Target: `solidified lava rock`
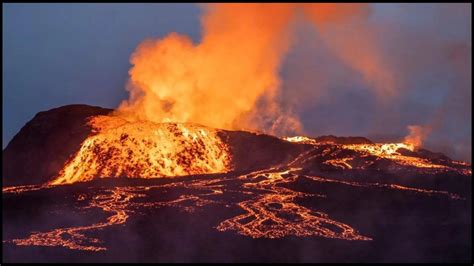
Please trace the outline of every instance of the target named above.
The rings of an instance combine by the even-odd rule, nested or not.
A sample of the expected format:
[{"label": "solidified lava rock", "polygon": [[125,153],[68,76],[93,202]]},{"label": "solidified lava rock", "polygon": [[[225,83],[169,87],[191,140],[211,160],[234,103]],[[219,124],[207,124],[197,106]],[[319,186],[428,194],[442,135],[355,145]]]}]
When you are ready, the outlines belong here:
[{"label": "solidified lava rock", "polygon": [[373,142],[366,138],[362,137],[339,137],[331,135],[326,135],[328,136],[319,136],[314,139],[318,142],[325,142],[337,144],[373,144]]},{"label": "solidified lava rock", "polygon": [[263,134],[258,134],[242,131],[222,131],[218,133],[221,138],[229,147],[231,158],[231,162],[234,169],[239,170],[254,170],[267,168],[288,162],[296,157],[296,156],[311,147],[308,145],[298,145],[279,139],[279,138]]},{"label": "solidified lava rock", "polygon": [[113,110],[94,106],[78,104],[64,106],[39,113],[20,130],[9,143],[3,151],[3,186],[33,184],[37,184],[44,183],[51,179],[63,166],[66,161],[78,150],[83,140],[91,133],[91,129],[87,124],[87,118],[91,116],[108,114]]},{"label": "solidified lava rock", "polygon": [[[90,116],[107,115],[114,110],[85,105],[69,105],[39,113],[20,130],[3,151],[3,186],[38,184],[46,183],[58,174],[68,160],[78,152],[82,142],[92,134],[92,128],[87,123]],[[231,158],[232,170],[243,171],[267,168],[287,162],[310,146],[296,145],[272,136],[241,131],[218,130],[218,136],[228,145]],[[120,139],[124,140],[130,136],[123,135]]]},{"label": "solidified lava rock", "polygon": [[[378,182],[389,177],[402,184],[417,182],[428,183],[435,187],[450,183],[450,176],[471,176],[471,165],[463,163],[455,162],[442,154],[421,149],[414,151],[398,149],[402,156],[385,156],[378,154],[380,147],[364,137],[348,137],[324,136],[313,138],[317,144],[312,144],[287,141],[274,136],[243,131],[215,130],[199,125],[191,125],[168,123],[159,124],[147,121],[136,124],[116,117],[99,117],[112,113],[112,109],[83,105],[69,105],[39,113],[20,130],[3,151],[3,186],[41,184],[50,181],[59,174],[68,161],[78,158],[79,164],[71,164],[70,173],[80,169],[89,169],[91,165],[98,165],[102,168],[91,174],[87,180],[103,177],[144,177],[138,169],[147,170],[156,170],[156,159],[168,156],[175,161],[176,165],[170,164],[172,176],[218,173],[222,171],[211,171],[213,163],[221,157],[213,153],[209,156],[211,163],[206,160],[192,167],[196,160],[207,158],[204,153],[210,150],[226,150],[230,165],[226,166],[223,171],[245,172],[273,168],[299,168],[314,174],[325,174],[332,173],[340,177],[363,175],[363,179]],[[112,131],[102,131],[94,134],[88,120],[93,116],[102,122],[102,127],[111,127]],[[104,134],[102,139],[81,146],[88,137],[95,137]],[[152,172],[152,177],[171,176],[159,171]],[[218,140],[210,138],[208,134],[196,132],[214,132]],[[78,156],[81,149],[95,156]],[[176,166],[192,169],[188,171],[173,171]],[[164,130],[155,141],[151,141],[159,130]],[[119,166],[127,168],[119,173],[115,169]],[[407,178],[407,176],[419,175],[424,178]],[[103,164],[91,163],[90,158]],[[120,129],[116,135],[112,134],[114,129]],[[111,171],[98,171],[103,168],[112,169]],[[77,173],[82,177],[85,171]],[[159,152],[150,154],[149,150]],[[358,148],[357,144],[367,148]],[[160,153],[162,146],[165,153]],[[201,165],[211,166],[207,168]]]}]

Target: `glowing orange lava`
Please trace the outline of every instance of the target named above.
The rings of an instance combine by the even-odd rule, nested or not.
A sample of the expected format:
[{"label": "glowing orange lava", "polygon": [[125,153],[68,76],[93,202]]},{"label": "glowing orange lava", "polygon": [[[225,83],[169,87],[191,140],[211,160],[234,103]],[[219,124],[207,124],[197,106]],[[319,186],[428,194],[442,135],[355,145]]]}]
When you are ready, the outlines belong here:
[{"label": "glowing orange lava", "polygon": [[54,185],[88,181],[98,177],[130,177],[151,178],[226,172],[229,170],[229,157],[226,146],[216,134],[216,130],[190,124],[156,123],[147,121],[129,122],[119,117],[113,116],[95,116],[90,121],[90,125],[96,130],[94,134],[85,139],[76,155],[68,162],[60,173],[50,184]]},{"label": "glowing orange lava", "polygon": [[306,144],[317,144],[317,141],[311,138],[310,138],[303,136],[296,136],[292,137],[287,137],[281,138],[287,141],[292,142]]},{"label": "glowing orange lava", "polygon": [[[97,245],[101,243],[100,239],[86,236],[85,232],[96,230],[113,225],[123,224],[127,220],[129,216],[126,210],[128,203],[135,195],[128,192],[123,188],[117,188],[103,194],[93,197],[90,202],[88,208],[96,207],[101,209],[105,212],[110,212],[114,214],[108,218],[107,221],[86,226],[60,228],[47,232],[39,232],[31,234],[29,237],[22,239],[13,239],[11,242],[21,246],[59,246],[77,250],[96,251],[102,251],[107,249]],[[80,201],[82,194],[79,198]]]},{"label": "glowing orange lava", "polygon": [[[314,196],[324,197],[324,195],[317,195],[298,192],[279,186],[283,183],[288,183],[294,181],[298,176],[291,174],[291,170],[277,172],[279,171],[271,170],[257,172],[242,176],[238,178],[244,181],[244,187],[268,192],[247,201],[241,202],[238,204],[246,213],[221,222],[217,228],[220,231],[234,230],[240,234],[255,238],[279,238],[292,235],[299,236],[318,236],[328,238],[335,238],[349,240],[371,240],[370,237],[362,236],[353,228],[346,224],[334,220],[324,213],[313,211],[294,202],[297,197]],[[257,181],[263,177],[263,180]]]},{"label": "glowing orange lava", "polygon": [[[451,161],[452,164],[456,166],[461,166],[459,168],[432,162],[431,160],[425,158],[403,155],[400,151],[400,149],[404,149],[413,152],[420,147],[416,146],[421,142],[414,144],[406,142],[408,143],[385,143],[363,144],[331,144],[333,145],[341,150],[345,149],[355,151],[358,153],[357,157],[371,156],[375,156],[381,159],[387,159],[399,165],[428,170],[430,169],[436,171],[436,170],[451,171],[457,172],[463,175],[468,175],[472,174],[472,170],[470,168],[468,163],[457,161]],[[340,156],[334,159],[325,160],[323,164],[331,165],[343,169],[353,169],[358,167],[351,164],[351,161],[355,159],[355,156],[351,156]],[[320,143],[313,139],[302,136],[297,136],[293,137],[285,137],[284,140],[296,143],[318,145],[325,145],[328,143]],[[311,160],[313,157],[301,154],[295,161],[299,163]],[[332,152],[329,148],[326,152]],[[321,155],[325,155],[324,151]]]},{"label": "glowing orange lava", "polygon": [[[102,222],[82,226],[59,228],[44,232],[33,232],[28,237],[3,241],[18,245],[55,246],[88,251],[103,251],[107,249],[104,243],[98,238],[91,236],[94,232],[113,226],[125,224],[131,215],[140,215],[142,208],[159,208],[168,207],[177,208],[186,212],[195,212],[207,205],[212,204],[226,208],[240,208],[244,213],[224,220],[214,227],[219,231],[233,231],[242,235],[254,238],[279,238],[289,236],[297,236],[333,238],[347,240],[371,240],[372,238],[359,233],[355,228],[341,221],[337,221],[324,212],[302,206],[298,203],[297,199],[307,197],[326,198],[326,195],[299,192],[282,185],[294,182],[300,178],[306,178],[315,182],[330,183],[336,183],[349,186],[393,190],[408,193],[415,193],[425,196],[438,196],[445,197],[450,200],[466,200],[458,195],[450,192],[407,187],[395,184],[352,182],[332,179],[316,176],[299,174],[300,168],[290,168],[286,170],[271,168],[236,176],[220,176],[204,179],[199,178],[177,181],[161,185],[147,185],[117,187],[109,189],[103,189],[89,190],[85,193],[76,194],[76,199],[87,204],[83,209],[97,208],[112,215]],[[159,200],[147,193],[155,191],[163,191],[163,189],[186,189],[196,192],[183,194],[175,194],[175,199]],[[3,194],[14,193],[27,193],[34,192],[38,187],[12,187],[3,189]],[[248,199],[232,203],[220,200],[219,196],[224,196],[229,193],[237,193],[244,196]],[[48,189],[48,187],[43,187],[39,189]]]}]

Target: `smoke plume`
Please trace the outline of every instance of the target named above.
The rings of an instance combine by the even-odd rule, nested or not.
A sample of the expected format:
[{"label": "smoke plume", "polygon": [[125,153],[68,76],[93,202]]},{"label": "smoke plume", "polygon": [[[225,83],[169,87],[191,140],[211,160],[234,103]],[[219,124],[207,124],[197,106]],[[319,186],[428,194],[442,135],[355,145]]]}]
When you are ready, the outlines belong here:
[{"label": "smoke plume", "polygon": [[[130,99],[120,105],[119,110],[128,116],[159,122],[193,122],[216,128],[239,129],[268,129],[277,124],[285,127],[284,117],[275,101],[281,81],[278,72],[282,59],[290,45],[289,23],[293,14],[293,6],[288,4],[216,4],[205,6],[205,13],[202,18],[203,36],[200,43],[195,44],[186,36],[173,33],[162,39],[144,41],[136,50],[130,59],[133,66],[130,72]],[[298,121],[294,119],[294,124],[287,124],[298,130]],[[270,127],[264,123],[268,120],[276,120]]]},{"label": "smoke plume", "polygon": [[430,128],[417,125],[409,125],[408,127],[409,133],[404,139],[404,143],[410,144],[414,146],[414,148],[418,148],[421,147],[423,142],[432,129]]},{"label": "smoke plume", "polygon": [[[295,4],[215,4],[204,6],[206,12],[202,18],[203,36],[200,43],[195,44],[186,36],[173,33],[162,39],[144,41],[136,50],[131,59],[130,82],[128,86],[131,98],[120,105],[119,112],[132,119],[141,119],[159,122],[192,122],[220,128],[259,130],[275,134],[286,132],[301,132],[302,126],[291,110],[287,108],[283,110],[278,100],[280,93],[280,84],[279,69],[291,43],[291,23],[295,16],[295,11],[302,7],[315,23],[326,30],[326,25],[350,22],[350,18],[364,17],[368,9],[367,5],[349,4],[345,5],[327,4],[299,5]],[[378,77],[383,75],[373,72],[379,67],[376,55],[362,62],[363,55],[356,58],[350,56],[355,53],[344,49],[341,42],[331,35],[328,39],[341,57],[366,76],[369,81],[379,83]]]},{"label": "smoke plume", "polygon": [[[119,106],[117,113],[129,119],[151,120],[157,122],[190,122],[218,128],[255,130],[277,135],[298,134],[318,135],[327,133],[348,135],[391,136],[391,141],[402,140],[407,126],[423,124],[425,144],[434,149],[450,154],[459,159],[470,160],[470,128],[459,131],[456,124],[470,121],[471,75],[470,4],[392,4],[388,9],[386,5],[362,4],[209,4],[203,5],[202,38],[197,44],[188,37],[174,32],[161,39],[149,39],[142,42],[131,57],[130,81],[127,88],[131,96]],[[448,152],[440,143],[452,148]]]}]

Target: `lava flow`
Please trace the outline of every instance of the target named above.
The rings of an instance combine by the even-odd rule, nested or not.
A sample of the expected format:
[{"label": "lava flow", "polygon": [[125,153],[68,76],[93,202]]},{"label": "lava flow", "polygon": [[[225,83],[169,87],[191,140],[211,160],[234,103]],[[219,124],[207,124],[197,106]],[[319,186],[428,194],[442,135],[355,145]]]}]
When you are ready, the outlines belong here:
[{"label": "lava flow", "polygon": [[[338,156],[334,159],[329,159],[325,160],[325,164],[332,165],[339,168],[345,169],[364,168],[368,166],[352,165],[351,162],[362,157],[373,156],[378,160],[383,159],[387,159],[401,166],[412,167],[420,169],[438,171],[453,171],[458,172],[464,175],[472,175],[472,170],[469,164],[459,161],[450,160],[450,165],[443,164],[434,162],[426,158],[419,156],[410,156],[402,154],[401,150],[405,150],[414,153],[418,147],[410,142],[402,143],[383,143],[361,144],[339,144],[329,142],[338,150],[329,149],[329,151],[338,153],[343,150],[349,150],[357,152],[355,154],[343,156]],[[313,139],[301,136],[296,136],[294,137],[285,137],[284,140],[295,143],[304,144],[310,144],[314,146],[323,146],[328,144],[328,142],[319,142]],[[307,157],[303,157],[304,161],[309,159]],[[368,164],[373,164],[373,161],[369,161]],[[419,139],[417,143],[419,144]]]},{"label": "lava flow", "polygon": [[295,198],[308,196],[315,197],[326,197],[323,195],[317,195],[298,192],[280,186],[281,184],[293,182],[298,176],[291,173],[292,170],[279,172],[271,169],[270,171],[258,172],[237,177],[244,182],[243,187],[254,190],[267,192],[260,195],[250,200],[238,203],[239,207],[243,209],[246,213],[224,221],[216,228],[221,231],[232,230],[236,231],[240,234],[256,238],[264,237],[269,238],[278,238],[292,235],[299,236],[318,236],[328,238],[335,238],[349,240],[371,240],[370,237],[362,236],[354,229],[346,224],[330,219],[327,214],[306,208],[295,203]]},{"label": "lava flow", "polygon": [[[61,228],[46,232],[38,232],[31,234],[28,238],[22,239],[14,239],[10,242],[20,246],[27,246],[31,245],[36,246],[59,246],[71,249],[91,251],[101,251],[106,249],[97,245],[101,243],[99,239],[86,236],[85,233],[88,232],[101,229],[108,226],[123,224],[129,217],[128,211],[126,208],[130,199],[139,195],[134,194],[127,192],[126,188],[117,188],[111,191],[106,191],[102,194],[94,196],[91,200],[87,208],[99,208],[106,212],[113,212],[112,216],[108,217],[107,221],[90,225],[84,226]],[[80,195],[77,200],[84,200],[84,196]]]},{"label": "lava flow", "polygon": [[[99,217],[88,224],[57,225],[15,235],[4,242],[18,246],[35,246],[58,247],[74,250],[101,252],[111,249],[110,236],[145,217],[166,210],[174,209],[187,215],[197,215],[201,220],[211,219],[206,230],[213,230],[209,233],[252,238],[281,239],[296,237],[333,239],[351,241],[370,241],[377,238],[368,226],[362,228],[352,212],[338,213],[340,196],[331,189],[342,190],[352,195],[351,202],[364,193],[371,193],[378,197],[387,193],[415,196],[422,202],[432,199],[439,202],[465,202],[468,194],[461,194],[442,188],[435,188],[427,180],[429,188],[423,187],[423,178],[443,173],[460,178],[468,177],[472,173],[470,164],[453,161],[446,157],[431,157],[433,153],[420,153],[415,146],[407,143],[373,143],[366,139],[335,137],[313,139],[301,136],[285,138],[240,131],[228,131],[187,123],[158,123],[147,121],[130,121],[115,115],[87,116],[87,126],[92,129],[54,177],[42,184],[3,187],[3,196],[12,199],[29,199],[28,195],[53,195],[72,189],[73,203],[68,206],[79,212],[104,213],[105,217]],[[413,186],[407,185],[403,175],[408,174],[421,180]],[[354,181],[352,173],[362,173],[362,180]],[[335,201],[337,208],[324,208]],[[400,178],[392,173],[403,174]]]},{"label": "lava flow", "polygon": [[113,116],[95,116],[88,122],[96,132],[83,142],[79,151],[66,165],[56,178],[50,182],[54,185],[88,181],[96,177],[131,177],[150,178],[226,172],[229,167],[229,157],[226,146],[216,135],[216,130],[211,129],[191,124],[155,123],[147,121],[135,122],[129,122],[119,117]]},{"label": "lava flow", "polygon": [[[291,184],[303,179],[314,181],[316,186],[320,183],[333,183],[353,187],[373,188],[380,190],[393,190],[405,193],[415,193],[429,197],[438,196],[453,200],[463,200],[460,196],[450,192],[411,188],[392,184],[349,182],[300,174],[301,169],[291,168],[287,170],[268,169],[237,176],[219,176],[203,179],[199,178],[188,180],[181,180],[159,185],[118,186],[114,188],[88,187],[88,192],[75,195],[77,201],[83,201],[88,204],[82,210],[98,208],[106,213],[113,213],[105,221],[83,226],[58,228],[45,232],[34,232],[28,237],[9,240],[4,242],[25,246],[56,246],[72,249],[91,251],[102,251],[107,250],[107,244],[98,238],[89,235],[97,231],[126,223],[131,218],[137,217],[146,209],[155,208],[174,207],[186,212],[193,212],[198,211],[210,204],[226,209],[236,207],[242,210],[243,214],[228,218],[215,225],[217,231],[234,231],[242,235],[254,238],[280,238],[290,236],[311,236],[349,240],[372,240],[372,237],[361,234],[354,228],[346,223],[336,220],[329,215],[316,209],[305,207],[298,203],[298,199],[304,198],[321,199],[328,199],[325,194],[305,193],[285,187],[285,184]],[[183,193],[170,193],[175,196],[167,200],[159,200],[153,193],[166,194],[171,190],[181,191],[183,189],[194,192]],[[4,194],[14,194],[34,192],[38,189],[27,190],[23,187],[3,189]],[[247,199],[228,202],[224,200],[224,196],[233,193]],[[56,186],[42,187],[46,190]]]}]

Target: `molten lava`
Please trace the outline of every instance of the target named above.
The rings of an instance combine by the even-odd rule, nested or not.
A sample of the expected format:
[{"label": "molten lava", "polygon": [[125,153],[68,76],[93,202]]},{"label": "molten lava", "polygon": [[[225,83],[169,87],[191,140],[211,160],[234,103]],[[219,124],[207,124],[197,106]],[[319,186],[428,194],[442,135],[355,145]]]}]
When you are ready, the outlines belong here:
[{"label": "molten lava", "polygon": [[93,128],[95,133],[83,142],[80,149],[64,167],[57,177],[50,183],[54,185],[88,181],[98,177],[131,177],[150,178],[227,172],[229,168],[229,156],[226,145],[217,137],[216,130],[191,124],[155,123],[147,121],[129,122],[119,117],[113,116],[97,116],[91,118],[89,123]]},{"label": "molten lava", "polygon": [[[336,153],[342,150],[348,150],[357,151],[356,155],[337,156],[337,158],[325,160],[324,164],[331,165],[343,169],[352,169],[356,168],[365,169],[368,165],[353,165],[351,162],[357,158],[363,158],[369,156],[375,156],[376,160],[386,159],[401,166],[413,167],[421,169],[428,169],[446,171],[453,171],[464,175],[468,175],[472,174],[469,164],[459,161],[451,161],[449,165],[442,164],[434,162],[426,158],[415,156],[410,156],[404,155],[399,151],[404,149],[414,153],[419,147],[421,141],[415,142],[415,144],[408,142],[401,143],[384,143],[362,144],[340,144],[332,143],[331,145],[337,147]],[[317,142],[316,140],[302,136],[295,136],[293,137],[285,137],[284,140],[295,143],[306,144],[310,144],[316,147],[319,145],[327,145],[329,142]],[[305,156],[301,156],[294,161],[298,162],[307,161],[311,159]],[[334,152],[331,148],[326,152]],[[372,161],[368,161],[369,165],[373,163]]]},{"label": "molten lava", "polygon": [[[176,208],[189,213],[197,211],[208,205],[220,206],[226,208],[238,206],[244,213],[224,220],[214,227],[219,231],[234,231],[239,234],[253,238],[280,238],[290,236],[296,236],[332,238],[353,241],[369,241],[373,239],[360,233],[355,228],[343,222],[335,220],[326,213],[301,205],[298,200],[305,198],[312,198],[318,201],[328,200],[325,194],[304,193],[284,186],[305,179],[317,184],[330,183],[357,188],[371,188],[376,190],[418,194],[423,197],[438,197],[443,199],[461,201],[466,200],[455,193],[433,190],[407,187],[395,184],[351,182],[309,175],[303,175],[299,173],[301,169],[293,168],[282,170],[272,168],[237,176],[225,176],[172,182],[160,185],[119,186],[111,188],[98,187],[95,191],[88,188],[86,192],[74,196],[78,202],[85,202],[84,210],[97,208],[111,215],[101,222],[81,226],[63,227],[44,232],[32,232],[28,237],[8,240],[3,242],[24,246],[54,246],[77,250],[92,251],[98,252],[107,250],[102,241],[90,234],[109,227],[125,224],[132,215],[140,215],[140,210],[169,207]],[[12,187],[3,191],[4,195],[34,192],[40,187]],[[220,200],[228,194],[243,195],[249,199],[230,202]],[[173,196],[166,201],[156,197],[163,194]],[[183,189],[195,192],[187,194],[176,193]],[[41,187],[45,190],[53,187]]]},{"label": "molten lava", "polygon": [[303,136],[296,136],[292,137],[284,137],[283,139],[287,141],[292,142],[306,144],[317,144],[317,141],[311,138]]},{"label": "molten lava", "polygon": [[319,195],[299,192],[280,186],[286,183],[294,182],[299,176],[292,173],[294,169],[283,171],[277,171],[275,168],[268,171],[262,171],[240,176],[239,179],[243,181],[243,187],[260,191],[267,191],[267,193],[247,201],[241,202],[238,204],[246,213],[221,222],[217,229],[220,231],[235,230],[240,234],[255,238],[279,238],[292,235],[299,236],[318,236],[328,238],[334,238],[348,240],[372,240],[371,238],[361,235],[353,228],[346,224],[333,220],[325,213],[313,211],[300,205],[295,202],[297,198],[310,197],[319,197],[324,198],[324,195]]},{"label": "molten lava", "polygon": [[[322,203],[329,201],[328,191],[322,189],[317,193],[298,189],[298,184],[310,184],[313,189],[327,184],[358,189],[414,194],[421,197],[434,197],[448,201],[466,201],[465,197],[449,191],[390,183],[384,180],[373,182],[344,180],[344,176],[352,171],[369,171],[371,166],[383,160],[382,172],[389,173],[394,169],[414,172],[421,175],[430,175],[445,172],[464,177],[472,174],[470,164],[453,161],[436,161],[410,155],[418,155],[413,145],[404,143],[378,143],[342,144],[299,136],[280,139],[262,135],[236,132],[238,140],[243,140],[242,135],[250,134],[246,141],[263,141],[269,149],[262,157],[280,151],[274,143],[290,145],[299,151],[283,161],[255,170],[234,169],[231,141],[221,137],[218,130],[192,124],[158,123],[146,121],[129,121],[117,116],[99,116],[91,116],[88,123],[93,130],[91,135],[84,140],[80,148],[64,166],[56,178],[46,184],[2,188],[5,195],[20,195],[62,189],[60,185],[88,181],[93,181],[73,195],[75,202],[80,202],[82,210],[95,209],[110,215],[101,221],[95,221],[85,225],[75,225],[53,228],[4,241],[21,246],[45,246],[97,252],[108,250],[107,246],[96,233],[100,231],[129,223],[129,219],[156,208],[177,208],[185,212],[194,213],[210,206],[214,209],[232,210],[219,218],[213,227],[217,231],[235,233],[252,238],[319,237],[355,241],[371,241],[374,237],[356,229],[345,220],[319,209]],[[94,184],[104,177],[154,178],[163,177],[177,177],[172,180],[126,180],[127,185],[114,184],[110,187]],[[181,178],[177,176],[219,173],[215,175]],[[325,175],[329,166],[331,173],[341,174],[336,179]],[[308,200],[314,203],[309,206],[301,203]],[[245,141],[237,144],[247,149]],[[249,153],[256,152],[248,148]],[[141,185],[132,184],[139,181]],[[370,175],[371,171],[364,172]]]}]

